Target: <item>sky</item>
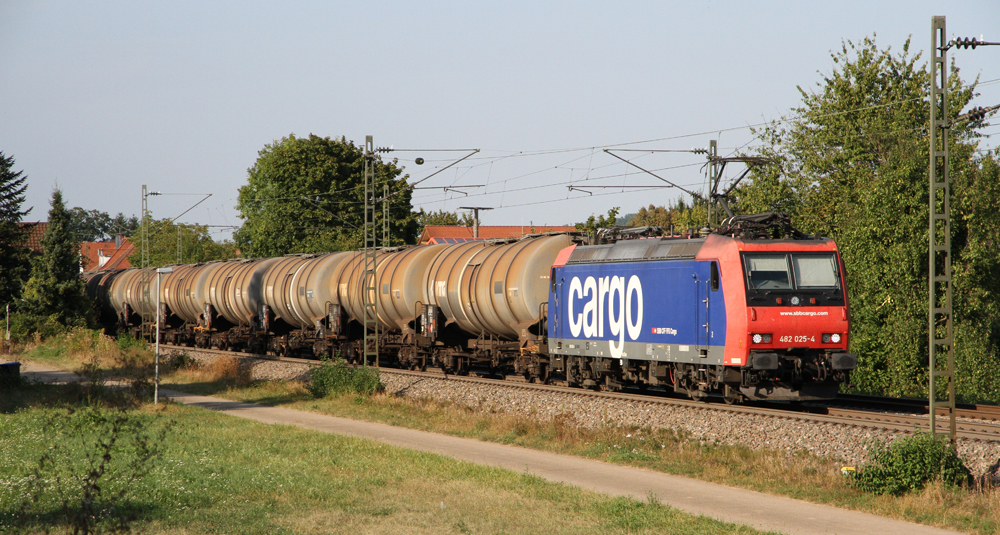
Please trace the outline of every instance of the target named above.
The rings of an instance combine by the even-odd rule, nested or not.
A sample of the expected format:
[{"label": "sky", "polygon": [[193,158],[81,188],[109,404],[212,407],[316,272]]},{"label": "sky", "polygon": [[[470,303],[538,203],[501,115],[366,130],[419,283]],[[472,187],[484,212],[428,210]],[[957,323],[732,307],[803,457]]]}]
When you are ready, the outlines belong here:
[{"label": "sky", "polygon": [[[686,189],[705,191],[705,156],[684,151],[718,141],[720,156],[754,147],[751,127],[786,117],[801,101],[798,85],[810,92],[833,68],[830,53],[873,34],[879,47],[899,51],[912,35],[911,51],[929,55],[931,16],[946,15],[949,37],[980,37],[1000,43],[1000,1],[799,1],[469,2],[236,2],[172,1],[68,2],[0,0],[0,148],[29,178],[25,206],[33,208],[26,221],[45,221],[53,188],[62,189],[66,206],[139,215],[143,185],[164,195],[147,198],[154,217],[208,225],[215,240],[227,239],[241,222],[235,200],[261,148],[289,135],[345,138],[361,145],[369,134],[377,147],[390,147],[412,183],[427,178],[414,193],[414,208],[455,211],[462,206],[493,207],[479,216],[484,225],[573,224],[617,206],[626,214],[648,204],[662,205],[687,195],[666,183],[615,158],[606,149]],[[950,51],[964,79],[984,81],[972,105],[1000,105],[1000,46]],[[996,148],[1000,127],[989,126],[981,145]],[[480,152],[442,171],[475,148]]]}]

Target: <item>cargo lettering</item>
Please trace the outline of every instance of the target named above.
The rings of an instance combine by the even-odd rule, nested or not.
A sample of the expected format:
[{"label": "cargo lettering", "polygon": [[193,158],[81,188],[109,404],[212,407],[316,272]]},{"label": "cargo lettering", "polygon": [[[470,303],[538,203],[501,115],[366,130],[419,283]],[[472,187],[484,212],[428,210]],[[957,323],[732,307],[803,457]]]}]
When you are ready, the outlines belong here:
[{"label": "cargo lettering", "polygon": [[[579,337],[582,333],[585,338],[604,338],[605,320],[608,324],[610,335],[618,338],[617,343],[613,338],[610,342],[611,357],[621,358],[623,352],[626,332],[631,340],[636,340],[642,331],[643,309],[643,297],[641,283],[637,275],[631,275],[626,285],[625,277],[616,276],[606,277],[586,277],[582,283],[579,277],[573,277],[569,285],[567,305],[570,330],[573,337]],[[577,313],[575,305],[577,300],[584,300],[583,309]],[[634,318],[633,316],[633,303],[637,304]]]}]

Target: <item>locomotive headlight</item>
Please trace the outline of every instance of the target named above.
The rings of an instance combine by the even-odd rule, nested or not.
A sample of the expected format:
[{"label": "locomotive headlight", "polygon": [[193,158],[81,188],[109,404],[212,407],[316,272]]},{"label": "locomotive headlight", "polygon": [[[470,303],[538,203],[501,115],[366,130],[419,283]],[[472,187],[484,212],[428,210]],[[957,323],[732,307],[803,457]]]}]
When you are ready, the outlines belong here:
[{"label": "locomotive headlight", "polygon": [[835,333],[831,335],[831,341],[834,343],[839,343],[841,340],[841,336],[839,333]]},{"label": "locomotive headlight", "polygon": [[772,338],[772,334],[758,334],[752,334],[752,342],[756,344],[765,343],[771,343]]},{"label": "locomotive headlight", "polygon": [[794,306],[796,306],[800,304],[800,298],[797,296],[793,296],[792,298],[791,296],[790,303]]}]

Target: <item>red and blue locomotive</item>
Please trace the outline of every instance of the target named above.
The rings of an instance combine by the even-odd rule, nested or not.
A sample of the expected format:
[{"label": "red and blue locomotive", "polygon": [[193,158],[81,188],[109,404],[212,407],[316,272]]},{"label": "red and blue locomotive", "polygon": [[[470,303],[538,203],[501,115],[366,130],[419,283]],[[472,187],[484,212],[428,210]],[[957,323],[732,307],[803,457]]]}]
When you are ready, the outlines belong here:
[{"label": "red and blue locomotive", "polygon": [[571,384],[615,389],[627,384],[664,385],[698,399],[717,392],[730,402],[748,399],[771,400],[800,400],[833,398],[856,365],[856,355],[847,352],[850,319],[841,258],[833,241],[792,232],[780,239],[761,239],[751,233],[713,234],[697,239],[650,238],[618,241],[610,245],[570,246],[562,251],[553,265],[548,303],[548,347],[553,370],[560,370]]}]

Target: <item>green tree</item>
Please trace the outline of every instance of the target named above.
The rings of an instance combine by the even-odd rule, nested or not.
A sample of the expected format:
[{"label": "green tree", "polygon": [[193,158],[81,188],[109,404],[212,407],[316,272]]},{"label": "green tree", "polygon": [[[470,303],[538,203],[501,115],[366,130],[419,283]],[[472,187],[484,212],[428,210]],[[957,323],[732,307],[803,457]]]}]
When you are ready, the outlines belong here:
[{"label": "green tree", "polygon": [[[857,43],[847,42],[832,56],[834,67],[813,93],[800,89],[803,105],[792,110],[792,119],[759,132],[769,164],[754,167],[750,181],[736,190],[736,205],[741,212],[787,211],[800,230],[836,239],[846,264],[852,311],[852,349],[859,354],[859,366],[851,380],[862,389],[898,395],[922,395],[926,392],[927,314],[928,143],[927,139],[929,82],[926,66],[919,63],[920,55],[909,55],[909,40],[899,55],[879,48],[871,37]],[[975,352],[996,353],[996,337],[985,333],[973,335],[958,305],[973,288],[972,281],[997,274],[978,248],[987,235],[967,231],[971,221],[982,229],[996,229],[996,224],[983,222],[985,206],[996,206],[988,183],[989,169],[976,170],[974,131],[967,122],[956,121],[949,133],[953,192],[967,190],[974,181],[982,198],[967,200],[968,213],[957,210],[953,219],[957,333],[976,339],[963,342],[975,351],[959,349],[960,360],[969,360]],[[974,88],[965,86],[952,65],[949,106],[953,121],[973,96]],[[979,382],[995,395],[1000,394],[1000,374],[996,358],[981,373],[990,377]],[[985,312],[997,303],[996,282],[988,283],[992,295],[980,306]],[[968,396],[978,395],[965,377],[959,379],[959,388]]]},{"label": "green tree", "polygon": [[91,315],[92,308],[88,298],[84,295],[84,285],[81,277],[80,256],[79,246],[69,225],[69,215],[63,203],[61,191],[57,189],[52,193],[51,208],[48,215],[48,226],[42,240],[44,253],[33,262],[32,273],[24,288],[24,303],[26,312],[43,317],[53,317],[61,324],[69,326],[86,326]]},{"label": "green tree", "polygon": [[474,225],[473,217],[467,212],[459,214],[443,210],[432,212],[426,212],[422,207],[420,211],[415,213],[417,226],[416,235],[418,236],[422,233],[425,226],[432,225],[439,225],[462,226],[470,227]]},{"label": "green tree", "polygon": [[20,224],[23,218],[30,210],[20,210],[25,200],[24,193],[27,188],[27,176],[21,171],[13,171],[14,158],[0,153],[0,306],[12,303],[20,296],[23,284],[30,271],[30,252],[25,243],[29,228]]},{"label": "green tree", "polygon": [[[177,224],[170,220],[149,220],[149,258],[150,266],[160,266],[181,263],[185,264],[230,259],[240,257],[239,252],[235,244],[229,241],[217,242],[212,239],[207,226],[194,224]],[[129,256],[130,265],[137,266],[141,264],[141,250],[137,247]]]},{"label": "green tree", "polygon": [[630,226],[659,226],[669,233],[672,228],[675,234],[680,234],[690,229],[699,229],[704,226],[707,219],[707,212],[703,201],[697,200],[691,205],[686,204],[683,199],[679,199],[674,203],[667,206],[656,206],[651,204],[647,207],[641,207],[630,222]]},{"label": "green tree", "polygon": [[[248,170],[248,184],[240,189],[237,206],[244,224],[233,236],[246,257],[278,256],[291,253],[308,253],[355,249],[361,246],[364,217],[364,150],[343,138],[338,140],[310,135],[307,139],[291,135],[264,147],[253,167]],[[389,187],[389,226],[393,243],[413,243],[417,224],[411,205],[411,190],[395,161],[387,163],[376,155],[374,159],[376,198],[382,199],[385,184]],[[382,203],[378,202],[375,210],[376,234],[381,237]]]},{"label": "green tree", "polygon": [[131,236],[138,230],[139,221],[136,216],[127,217],[121,213],[112,218],[108,213],[97,210],[86,210],[80,207],[73,207],[69,212],[70,226],[79,242],[112,241],[116,235]]},{"label": "green tree", "polygon": [[607,211],[607,218],[603,215],[597,216],[591,215],[585,223],[576,223],[576,227],[577,231],[585,232],[592,237],[596,236],[597,229],[602,228],[615,226],[617,221],[617,216],[621,207],[613,207]]}]

